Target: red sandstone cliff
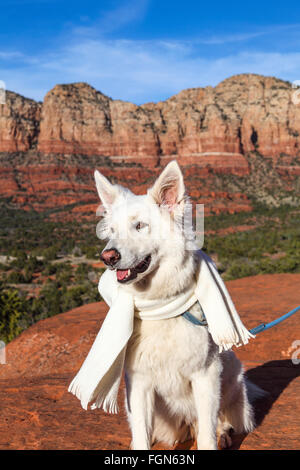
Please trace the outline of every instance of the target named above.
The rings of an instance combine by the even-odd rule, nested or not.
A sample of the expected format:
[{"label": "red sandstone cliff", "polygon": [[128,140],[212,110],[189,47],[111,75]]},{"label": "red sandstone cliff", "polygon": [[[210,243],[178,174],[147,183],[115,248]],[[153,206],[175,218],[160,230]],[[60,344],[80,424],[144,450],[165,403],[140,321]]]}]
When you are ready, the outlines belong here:
[{"label": "red sandstone cliff", "polygon": [[84,83],[55,86],[45,97],[43,105],[8,92],[7,103],[0,107],[0,151],[28,150],[38,142],[38,150],[43,153],[98,155],[114,157],[131,157],[135,160],[153,156],[154,162],[161,158],[178,156],[179,160],[196,163],[200,165],[210,163],[245,169],[247,165],[242,155],[256,149],[264,156],[277,157],[281,154],[293,156],[299,155],[300,133],[300,107],[292,102],[293,89],[291,84],[275,78],[244,74],[231,77],[214,87],[187,89],[163,102],[146,104],[139,106],[126,102],[111,99]]},{"label": "red sandstone cliff", "polygon": [[140,105],[109,99],[86,84],[81,83],[70,85],[57,86],[46,95],[42,110],[38,149],[45,154],[52,152],[66,154],[75,153],[111,156],[115,160],[121,159],[157,163],[162,159],[177,158],[182,164],[195,163],[200,166],[210,165],[235,173],[245,174],[249,169],[244,154],[256,150],[265,157],[277,158],[282,154],[292,156],[299,155],[300,133],[300,107],[293,103],[291,98],[294,91],[289,83],[273,78],[254,75],[239,75],[227,79],[214,88],[210,87],[185,90],[163,102]]},{"label": "red sandstone cliff", "polygon": [[[37,103],[10,92],[5,105],[0,105],[0,197],[13,197],[12,201],[18,205],[27,208],[33,207],[38,210],[59,205],[96,202],[92,173],[95,167],[103,168],[106,174],[140,192],[144,191],[144,183],[149,184],[166,161],[176,158],[184,168],[189,189],[194,199],[210,207],[212,201],[218,200],[216,211],[229,211],[249,210],[251,206],[246,196],[273,187],[278,191],[299,193],[299,185],[295,182],[300,174],[300,106],[293,103],[292,96],[294,92],[291,84],[274,78],[255,75],[236,75],[214,87],[187,89],[163,102],[139,105],[111,99],[86,84],[57,85],[46,96],[43,103]],[[233,177],[222,181],[218,175],[227,175]],[[242,178],[242,184],[236,184],[232,178]]]},{"label": "red sandstone cliff", "polygon": [[6,94],[6,104],[0,104],[0,152],[8,152],[25,151],[36,147],[39,130],[42,104],[23,97],[15,93],[7,91]]}]

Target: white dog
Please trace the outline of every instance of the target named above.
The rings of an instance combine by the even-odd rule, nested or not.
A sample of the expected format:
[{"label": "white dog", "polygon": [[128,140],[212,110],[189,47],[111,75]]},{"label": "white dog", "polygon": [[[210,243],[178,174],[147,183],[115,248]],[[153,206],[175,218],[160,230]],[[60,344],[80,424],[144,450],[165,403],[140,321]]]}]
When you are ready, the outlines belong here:
[{"label": "white dog", "polygon": [[[206,326],[196,325],[180,315],[173,318],[145,321],[139,318],[134,319],[133,332],[127,344],[125,360],[126,396],[126,407],[132,434],[132,449],[149,449],[156,440],[171,445],[195,436],[198,449],[217,449],[217,438],[221,447],[231,446],[230,430],[246,434],[254,429],[254,418],[251,402],[264,393],[245,378],[241,363],[231,350],[220,352]],[[109,240],[100,257],[115,276],[122,289],[139,299],[156,302],[172,298],[194,285],[197,266],[195,251],[188,249],[186,235],[180,223],[187,202],[182,174],[175,160],[167,166],[145,196],[137,196],[119,185],[113,185],[99,172],[95,173],[97,189],[106,212],[98,228],[98,235]],[[197,319],[201,314],[198,303],[188,309]]]}]

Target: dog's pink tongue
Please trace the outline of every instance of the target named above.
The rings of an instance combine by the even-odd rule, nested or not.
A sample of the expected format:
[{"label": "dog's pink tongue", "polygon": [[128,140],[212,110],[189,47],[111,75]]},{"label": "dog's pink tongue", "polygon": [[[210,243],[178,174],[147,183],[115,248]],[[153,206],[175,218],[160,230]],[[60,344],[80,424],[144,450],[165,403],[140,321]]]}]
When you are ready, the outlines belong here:
[{"label": "dog's pink tongue", "polygon": [[128,273],[128,269],[124,270],[117,270],[117,278],[118,280],[122,280],[126,278],[124,277],[126,277]]}]

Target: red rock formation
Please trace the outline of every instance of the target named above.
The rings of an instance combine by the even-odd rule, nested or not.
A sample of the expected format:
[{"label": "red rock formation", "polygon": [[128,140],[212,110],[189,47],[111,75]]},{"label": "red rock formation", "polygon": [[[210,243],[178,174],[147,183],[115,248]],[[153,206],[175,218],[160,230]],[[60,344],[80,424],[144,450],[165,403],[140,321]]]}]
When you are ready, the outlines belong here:
[{"label": "red rock formation", "polygon": [[[84,359],[93,341],[107,310],[106,306],[102,302],[87,305],[39,322],[24,332],[7,346],[7,365],[0,365],[0,398],[2,406],[0,434],[0,449],[129,449],[130,435],[123,407],[123,383],[119,401],[122,409],[119,415],[108,415],[100,410],[86,411],[82,409],[77,398],[67,392],[68,385]],[[235,436],[233,448],[250,449],[300,449],[300,429],[299,422],[300,408],[299,395],[300,391],[299,366],[292,364],[291,355],[296,350],[292,348],[293,341],[300,339],[300,315],[295,315],[277,327],[259,335],[246,346],[236,350],[239,357],[243,360],[251,380],[270,392],[269,396],[256,404],[256,411],[258,427],[249,436]],[[228,282],[227,285],[244,323],[250,328],[262,322],[268,322],[299,304],[297,285],[300,281],[300,274],[277,274],[251,277]],[[191,441],[180,447],[196,448]],[[162,448],[159,442],[154,448]]]},{"label": "red rock formation", "polygon": [[40,115],[42,105],[32,100],[27,99],[17,94],[8,91],[6,94],[6,104],[0,104],[0,152],[7,152],[26,151],[36,146],[39,129]]},{"label": "red rock formation", "polygon": [[[98,168],[113,181],[125,185],[138,194],[146,193],[147,187],[151,185],[162,168],[147,168],[136,166],[130,167],[119,164],[109,165],[107,162],[86,156],[83,161],[78,157],[71,157],[69,162],[64,161],[58,156],[49,156],[47,162],[41,163],[41,156],[29,151],[26,155],[11,155],[10,159],[3,158],[0,162],[0,196],[5,197],[11,196],[14,204],[27,210],[33,208],[38,211],[73,204],[81,204],[77,207],[68,209],[67,217],[72,219],[71,211],[77,215],[94,217],[99,202],[95,187],[93,175],[94,169]],[[199,203],[205,203],[207,214],[211,212],[235,212],[251,210],[251,205],[246,195],[233,191],[223,191],[217,190],[212,179],[206,169],[188,166],[183,168],[185,174],[188,190],[193,200]],[[54,216],[58,219],[58,213]]]},{"label": "red rock formation", "polygon": [[265,157],[278,158],[281,154],[293,156],[299,155],[300,129],[300,107],[291,100],[294,90],[289,83],[275,78],[244,74],[231,77],[214,87],[187,89],[163,102],[146,104],[139,106],[126,102],[111,99],[84,83],[77,83],[69,85],[57,85],[46,95],[43,105],[10,92],[7,93],[7,103],[0,106],[0,152],[32,149],[38,140],[38,150],[43,153],[98,155],[110,156],[116,159],[148,161],[156,164],[161,158],[166,159],[177,157],[183,163],[196,163],[201,166],[210,165],[243,173],[247,171],[247,163],[242,155],[257,149]]},{"label": "red rock formation", "polygon": [[[253,197],[257,189],[274,187],[283,191],[297,192],[297,182],[300,172],[300,106],[292,103],[293,89],[289,83],[273,78],[256,75],[238,75],[225,80],[215,87],[198,88],[185,90],[163,102],[140,105],[110,99],[87,84],[57,85],[46,95],[43,105],[8,92],[6,105],[0,105],[0,193],[2,197],[13,196],[13,201],[16,205],[39,210],[60,205],[83,203],[90,204],[96,201],[92,172],[96,166],[113,179],[125,184],[141,194],[163,165],[175,157],[184,168],[187,184],[194,200],[206,204],[208,212],[233,212],[252,209],[246,196],[239,200],[240,186],[231,183],[244,177],[242,189]],[[218,175],[224,177],[222,183]]]},{"label": "red rock formation", "polygon": [[292,102],[291,97],[294,91],[290,84],[274,78],[255,75],[237,75],[222,82],[216,87],[197,88],[185,90],[165,101],[137,106],[130,103],[109,99],[86,84],[78,84],[57,86],[46,95],[43,107],[38,149],[45,153],[53,152],[66,154],[75,153],[105,155],[118,159],[122,158],[154,162],[160,159],[171,159],[176,155],[182,163],[196,163],[201,166],[210,165],[234,172],[247,172],[247,163],[243,156],[247,151],[258,150],[263,156],[276,158],[283,154],[294,156],[299,154],[300,132],[300,108]]}]

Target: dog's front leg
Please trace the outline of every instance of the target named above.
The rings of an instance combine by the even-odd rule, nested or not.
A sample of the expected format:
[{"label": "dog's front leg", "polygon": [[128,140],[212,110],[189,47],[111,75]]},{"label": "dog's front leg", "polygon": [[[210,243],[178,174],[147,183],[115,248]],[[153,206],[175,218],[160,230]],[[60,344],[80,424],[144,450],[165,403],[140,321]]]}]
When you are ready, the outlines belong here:
[{"label": "dog's front leg", "polygon": [[192,378],[192,387],[197,417],[197,424],[196,428],[197,438],[197,448],[203,450],[217,450],[217,437],[216,432],[218,415],[220,403],[220,378],[221,368],[219,362],[214,362],[206,369],[204,369],[194,374]]},{"label": "dog's front leg", "polygon": [[149,450],[151,445],[152,424],[153,420],[154,392],[152,385],[146,380],[144,376],[135,373],[129,376],[126,374],[127,409],[128,416],[132,434],[132,442],[131,446],[133,450]]}]

